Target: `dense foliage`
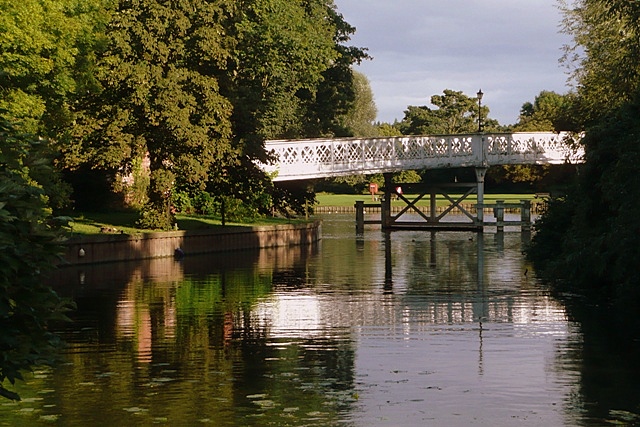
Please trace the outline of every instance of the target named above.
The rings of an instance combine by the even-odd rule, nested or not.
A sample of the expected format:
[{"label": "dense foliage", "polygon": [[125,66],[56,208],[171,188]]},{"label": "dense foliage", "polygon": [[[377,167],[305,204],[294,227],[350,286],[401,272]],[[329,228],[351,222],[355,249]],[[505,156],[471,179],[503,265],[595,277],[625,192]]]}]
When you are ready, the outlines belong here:
[{"label": "dense foliage", "polygon": [[484,131],[496,131],[498,127],[498,121],[488,118],[489,108],[485,105],[480,106],[477,97],[470,97],[459,91],[445,89],[442,95],[433,95],[430,100],[432,105],[438,108],[431,108],[427,106],[408,106],[403,119],[397,126],[404,135],[421,135],[444,134],[473,133],[477,132],[480,123]]},{"label": "dense foliage", "polygon": [[610,297],[628,307],[636,307],[640,299],[640,254],[637,242],[640,231],[636,215],[640,210],[640,176],[639,172],[640,158],[640,58],[637,53],[640,48],[640,6],[635,2],[584,0],[565,10],[567,31],[574,36],[575,46],[570,46],[566,52],[581,52],[572,59],[578,88],[574,111],[579,111],[585,131],[584,144],[586,160],[574,189],[566,198],[554,200],[538,227],[531,253],[539,268],[548,277],[579,289],[594,292],[601,297]]},{"label": "dense foliage", "polygon": [[19,400],[18,395],[6,389],[3,384],[6,380],[13,384],[16,379],[22,379],[22,371],[29,370],[35,365],[53,362],[59,339],[46,329],[50,321],[62,318],[66,304],[47,285],[43,275],[51,269],[61,249],[56,237],[54,223],[43,186],[37,181],[37,177],[50,175],[52,171],[46,161],[46,146],[39,141],[31,139],[18,132],[7,121],[0,121],[0,367],[0,396]]},{"label": "dense foliage", "polygon": [[[263,144],[266,139],[353,135],[357,90],[352,65],[368,57],[364,49],[345,45],[356,29],[346,23],[331,0],[288,1],[280,0],[211,1],[207,0],[113,0],[27,0],[19,2],[1,0],[0,30],[4,36],[0,40],[0,106],[3,118],[20,121],[22,129],[47,138],[58,151],[57,164],[75,186],[74,197],[79,200],[113,201],[109,196],[95,197],[97,188],[123,193],[125,203],[142,210],[141,225],[152,228],[169,228],[174,195],[180,193],[199,198],[202,191],[209,192],[219,205],[244,206],[257,214],[273,210],[301,210],[299,195],[308,192],[276,188],[256,164],[270,161]],[[98,185],[84,188],[90,180]]]}]

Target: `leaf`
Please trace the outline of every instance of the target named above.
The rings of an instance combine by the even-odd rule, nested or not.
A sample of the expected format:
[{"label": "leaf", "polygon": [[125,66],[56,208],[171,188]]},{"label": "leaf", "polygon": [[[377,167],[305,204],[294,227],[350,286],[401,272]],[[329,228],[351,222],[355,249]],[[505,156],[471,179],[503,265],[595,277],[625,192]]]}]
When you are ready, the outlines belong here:
[{"label": "leaf", "polygon": [[17,393],[13,392],[10,391],[0,385],[0,396],[2,396],[11,400],[17,401],[21,401],[20,397]]}]

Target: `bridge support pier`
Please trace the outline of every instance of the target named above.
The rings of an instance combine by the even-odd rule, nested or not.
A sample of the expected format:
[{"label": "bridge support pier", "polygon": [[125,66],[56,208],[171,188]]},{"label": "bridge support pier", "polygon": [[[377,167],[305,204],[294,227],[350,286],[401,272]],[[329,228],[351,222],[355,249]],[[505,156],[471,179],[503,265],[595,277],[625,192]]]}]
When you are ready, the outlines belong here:
[{"label": "bridge support pier", "polygon": [[391,210],[391,202],[392,194],[394,194],[393,173],[384,173],[384,197],[381,204],[381,224],[383,231],[391,228],[394,221]]},{"label": "bridge support pier", "polygon": [[482,225],[484,221],[484,214],[483,210],[484,200],[484,185],[485,177],[488,167],[476,167],[475,170],[477,185],[477,206],[478,204],[477,213],[477,222]]}]

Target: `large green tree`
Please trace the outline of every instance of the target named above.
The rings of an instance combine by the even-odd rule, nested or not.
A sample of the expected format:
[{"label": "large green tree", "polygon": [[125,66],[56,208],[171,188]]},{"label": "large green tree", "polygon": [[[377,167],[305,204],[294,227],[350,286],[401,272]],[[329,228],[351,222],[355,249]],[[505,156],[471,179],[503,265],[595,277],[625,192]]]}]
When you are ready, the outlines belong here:
[{"label": "large green tree", "polygon": [[525,102],[521,108],[518,122],[513,126],[513,130],[519,132],[532,132],[536,131],[549,132],[569,131],[576,127],[569,118],[573,105],[574,94],[566,94],[562,95],[552,91],[548,91],[542,90],[535,98],[533,103],[529,102]]},{"label": "large green tree", "polygon": [[467,96],[463,92],[445,89],[442,95],[433,95],[430,100],[432,105],[438,107],[433,109],[427,106],[408,106],[403,119],[398,125],[402,133],[406,135],[451,134],[473,133],[478,131],[478,115],[480,114],[484,131],[492,131],[498,127],[498,121],[488,118],[489,108],[485,105],[479,106],[477,98]]},{"label": "large green tree", "polygon": [[73,105],[78,95],[91,89],[94,84],[90,66],[95,37],[94,33],[103,18],[97,1],[61,0],[0,0],[0,81],[0,109],[4,118],[17,122],[22,130],[40,136],[45,136],[59,142],[68,131],[74,120]]},{"label": "large green tree", "polygon": [[150,162],[149,204],[145,210],[143,226],[166,228],[171,225],[171,215],[167,208],[171,193],[177,181],[198,187],[215,175],[222,175],[222,167],[237,158],[237,151],[230,145],[232,106],[220,92],[219,77],[227,66],[234,42],[227,37],[228,21],[234,10],[233,2],[196,0],[172,1],[122,0],[113,11],[106,30],[108,45],[97,62],[97,77],[102,89],[85,100],[82,110],[86,112],[79,121],[88,162],[106,171],[129,171],[136,160],[148,155]]},{"label": "large green tree", "polygon": [[637,240],[640,230],[635,217],[640,209],[640,180],[638,135],[640,131],[640,60],[638,55],[640,44],[640,8],[637,2],[624,2],[613,0],[580,0],[569,6],[565,5],[566,29],[574,38],[575,45],[567,48],[567,52],[576,56],[567,58],[574,65],[577,90],[576,108],[584,128],[585,163],[580,172],[576,188],[564,199],[553,201],[538,228],[531,254],[538,262],[540,271],[555,279],[564,279],[578,288],[596,290],[599,297],[611,296],[636,309],[640,298],[640,266]]},{"label": "large green tree", "polygon": [[[285,206],[288,193],[277,190],[257,165],[270,160],[264,149],[264,140],[305,137],[336,133],[340,120],[355,102],[351,65],[366,56],[363,50],[342,45],[353,31],[329,0],[290,1],[276,0],[219,1],[197,0],[170,1],[165,0],[116,2],[105,31],[108,43],[97,59],[97,79],[102,87],[78,106],[78,128],[83,144],[79,151],[85,155],[85,162],[112,175],[131,172],[145,155],[149,157],[151,178],[145,226],[169,227],[172,218],[168,210],[171,193],[176,187],[190,192],[206,189],[221,201],[228,197],[263,210],[273,204]],[[325,108],[329,100],[333,101],[334,108]]]}]

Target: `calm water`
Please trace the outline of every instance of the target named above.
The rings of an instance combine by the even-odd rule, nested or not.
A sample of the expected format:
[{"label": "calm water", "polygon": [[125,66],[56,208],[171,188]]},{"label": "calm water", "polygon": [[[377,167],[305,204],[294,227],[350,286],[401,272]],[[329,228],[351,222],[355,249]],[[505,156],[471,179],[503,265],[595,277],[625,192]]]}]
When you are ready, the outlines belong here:
[{"label": "calm water", "polygon": [[65,269],[60,275],[60,293],[74,297],[78,305],[74,323],[60,330],[68,343],[64,363],[55,369],[39,369],[17,388],[24,400],[19,403],[0,402],[0,425],[119,426],[468,426],[596,426],[619,422],[630,426],[640,422],[640,371],[638,354],[611,337],[605,329],[578,323],[563,304],[549,295],[521,254],[527,238],[519,233],[487,233],[398,231],[389,236],[372,227],[356,237],[353,216],[325,216],[322,242],[312,247],[185,257],[181,262],[169,259]]}]

